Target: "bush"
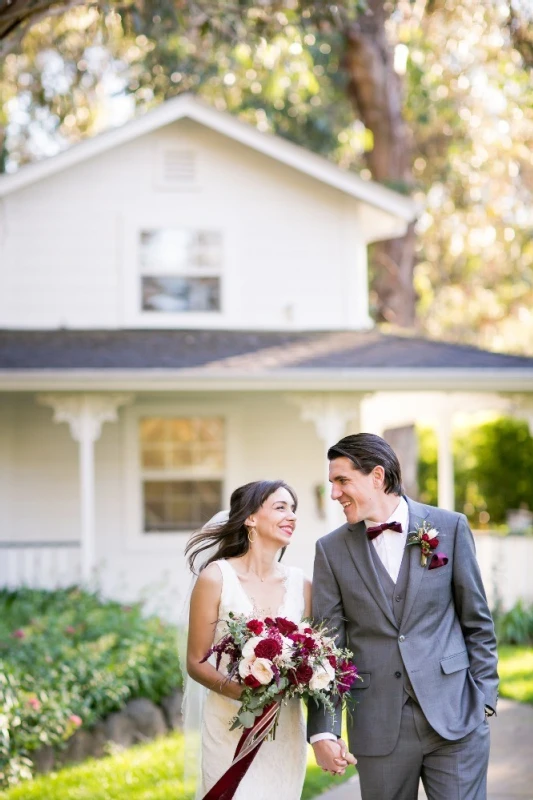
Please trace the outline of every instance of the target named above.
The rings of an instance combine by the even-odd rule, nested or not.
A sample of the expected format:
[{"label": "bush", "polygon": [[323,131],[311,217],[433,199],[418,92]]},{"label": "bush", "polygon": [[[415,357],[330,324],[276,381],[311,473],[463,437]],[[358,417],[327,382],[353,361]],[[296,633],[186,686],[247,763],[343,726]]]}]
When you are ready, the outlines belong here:
[{"label": "bush", "polygon": [[533,605],[525,606],[522,601],[518,601],[512,609],[505,613],[496,612],[494,616],[497,636],[499,644],[514,645],[533,645]]},{"label": "bush", "polygon": [[[506,523],[506,513],[508,509],[530,508],[533,503],[533,440],[525,421],[502,417],[478,426],[473,426],[455,434],[453,444],[455,479],[455,507],[467,515],[474,525],[490,522],[492,526]],[[421,502],[437,505],[437,445],[435,433],[432,429],[418,428],[419,449],[418,478]]]},{"label": "bush", "polygon": [[99,719],[120,708],[132,697],[145,697],[157,703],[181,684],[175,629],[154,618],[143,618],[140,606],[125,606],[115,602],[103,602],[96,596],[74,588],[53,592],[23,589],[14,592],[0,591],[0,785],[11,785],[31,775],[31,752],[44,745],[60,747],[80,725],[91,726]]}]

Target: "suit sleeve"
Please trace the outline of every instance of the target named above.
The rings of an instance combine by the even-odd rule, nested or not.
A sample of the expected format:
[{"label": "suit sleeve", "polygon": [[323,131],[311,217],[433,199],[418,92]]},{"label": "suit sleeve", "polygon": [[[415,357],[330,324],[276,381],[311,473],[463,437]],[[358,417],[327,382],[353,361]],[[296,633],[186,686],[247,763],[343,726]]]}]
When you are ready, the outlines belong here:
[{"label": "suit sleeve", "polygon": [[[322,545],[318,540],[316,548],[313,576],[312,605],[312,616],[314,624],[318,625],[323,624],[328,630],[329,634],[335,637],[336,642],[339,647],[345,647],[346,636],[344,612],[340,590]],[[322,705],[311,699],[308,705],[308,738],[316,734],[328,732],[340,737],[342,724],[341,713],[333,715]]]},{"label": "suit sleeve", "polygon": [[465,640],[470,662],[470,672],[478,688],[483,692],[486,705],[495,710],[498,693],[498,684],[496,639],[492,617],[488,606],[478,563],[476,558],[474,538],[464,515],[460,515],[457,525],[453,570],[453,588],[455,605]]}]

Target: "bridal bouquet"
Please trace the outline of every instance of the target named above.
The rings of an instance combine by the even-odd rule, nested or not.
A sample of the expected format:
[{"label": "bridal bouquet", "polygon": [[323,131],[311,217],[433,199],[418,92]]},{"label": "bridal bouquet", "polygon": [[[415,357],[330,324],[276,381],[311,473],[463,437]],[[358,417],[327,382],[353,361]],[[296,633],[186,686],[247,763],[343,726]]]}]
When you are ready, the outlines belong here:
[{"label": "bridal bouquet", "polygon": [[297,697],[322,703],[333,714],[357,678],[357,670],[350,660],[352,653],[335,645],[334,639],[327,635],[326,629],[313,627],[306,621],[298,625],[283,617],[260,619],[250,619],[243,615],[230,614],[227,623],[227,634],[211,648],[204,660],[215,654],[218,670],[225,655],[225,670],[229,680],[235,680],[244,685],[240,708],[230,730],[240,727],[248,729],[253,727],[256,719],[262,717],[266,709],[275,705],[278,713],[282,701]]},{"label": "bridal bouquet", "polygon": [[239,710],[231,725],[231,730],[240,727],[244,729],[237,745],[231,765],[202,800],[232,800],[239,784],[269,733],[274,739],[276,724],[282,702],[295,697],[314,700],[321,703],[333,713],[343,704],[344,697],[357,677],[357,670],[350,660],[352,653],[335,645],[334,639],[328,636],[326,629],[313,627],[305,621],[299,625],[283,617],[257,619],[231,613],[226,621],[227,632],[207,653],[203,661],[215,655],[216,668],[220,670],[222,664],[228,680],[236,680],[244,686]]}]

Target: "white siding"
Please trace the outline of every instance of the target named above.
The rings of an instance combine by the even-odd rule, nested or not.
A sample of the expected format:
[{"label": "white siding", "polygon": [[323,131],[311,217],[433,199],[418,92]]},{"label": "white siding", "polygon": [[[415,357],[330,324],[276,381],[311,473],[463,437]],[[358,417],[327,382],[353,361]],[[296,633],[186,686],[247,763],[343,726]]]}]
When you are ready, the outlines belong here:
[{"label": "white siding", "polygon": [[[95,447],[96,483],[96,551],[98,584],[104,594],[128,601],[142,599],[176,619],[189,583],[183,553],[187,535],[142,535],[140,517],[133,512],[138,477],[131,463],[128,442],[136,407],[148,413],[160,414],[162,406],[176,414],[201,413],[223,415],[229,420],[225,498],[227,507],[231,491],[240,484],[263,478],[283,478],[296,489],[299,499],[297,530],[285,557],[286,563],[298,565],[311,577],[315,540],[327,532],[315,506],[315,487],[323,480],[325,452],[312,424],[300,421],[297,409],[280,394],[267,392],[255,394],[181,395],[168,393],[163,397],[140,397],[135,406],[121,410],[118,423],[105,423]],[[79,536],[77,444],[71,439],[67,424],[53,424],[51,410],[37,405],[32,396],[0,397],[0,541],[41,542],[76,540]],[[499,596],[507,609],[520,597],[533,601],[528,569],[533,542],[525,537],[501,537],[477,536],[478,557],[491,604]],[[64,584],[77,579],[79,550],[65,552],[40,551],[22,559],[21,576],[31,583],[33,564],[37,565],[36,585],[48,585],[47,569],[57,568]],[[14,554],[0,548],[0,584]],[[65,575],[66,564],[71,572]]]},{"label": "white siding", "polygon": [[[366,268],[358,242],[358,215],[363,210],[358,202],[341,193],[186,119],[8,195],[3,201],[0,285],[0,326],[16,328],[105,328],[146,326],[248,328],[347,328],[367,325]],[[225,241],[223,313],[219,314],[139,314],[138,309],[138,230],[153,227],[178,227],[222,230]],[[176,191],[156,189],[157,152],[168,145],[194,151],[197,155],[198,188]]]}]

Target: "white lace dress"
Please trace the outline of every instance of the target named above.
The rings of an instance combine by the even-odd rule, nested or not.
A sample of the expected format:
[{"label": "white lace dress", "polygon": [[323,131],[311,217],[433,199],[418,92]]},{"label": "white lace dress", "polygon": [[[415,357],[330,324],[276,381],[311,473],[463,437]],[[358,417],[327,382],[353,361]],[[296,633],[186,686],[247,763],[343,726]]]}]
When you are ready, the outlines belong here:
[{"label": "white lace dress", "polygon": [[[235,793],[234,800],[300,800],[306,767],[306,735],[301,703],[297,698],[282,706],[274,741],[264,741]],[[242,729],[229,730],[230,722],[235,716],[239,703],[214,692],[208,692],[204,706],[202,725],[202,758],[201,783],[196,798],[202,798],[215,784],[231,764],[237,744],[242,734]],[[225,560],[216,561],[221,571],[223,583],[219,611],[219,620],[225,619],[231,610],[237,614],[256,615],[252,602],[246,593],[233,567]],[[297,623],[301,621],[304,611],[304,577],[301,569],[279,565],[285,572],[285,596],[276,616],[283,616]],[[214,639],[219,639],[223,631],[220,622]]]}]

